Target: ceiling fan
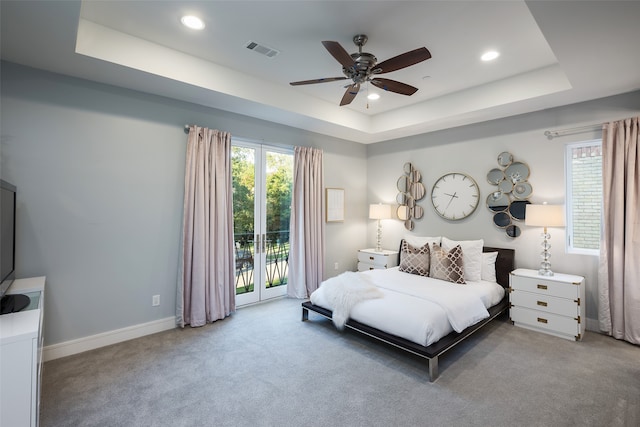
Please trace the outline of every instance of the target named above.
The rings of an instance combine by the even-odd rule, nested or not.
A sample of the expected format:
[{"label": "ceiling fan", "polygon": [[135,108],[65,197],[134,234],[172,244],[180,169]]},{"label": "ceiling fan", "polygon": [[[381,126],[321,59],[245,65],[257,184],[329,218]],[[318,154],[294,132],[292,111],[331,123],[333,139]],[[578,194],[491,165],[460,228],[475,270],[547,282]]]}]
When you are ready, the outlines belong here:
[{"label": "ceiling fan", "polygon": [[362,83],[369,82],[375,86],[385,90],[409,96],[415,93],[419,89],[407,84],[389,79],[376,77],[377,75],[394,71],[413,65],[431,58],[430,52],[424,47],[407,52],[384,61],[378,64],[375,55],[361,51],[369,38],[363,34],[354,36],[353,41],[358,47],[358,52],[350,54],[336,41],[323,41],[322,43],[328,51],[343,67],[343,72],[346,77],[333,77],[293,82],[289,84],[294,86],[329,82],[350,79],[354,82],[349,85],[341,101],[340,106],[350,104],[357,94]]}]

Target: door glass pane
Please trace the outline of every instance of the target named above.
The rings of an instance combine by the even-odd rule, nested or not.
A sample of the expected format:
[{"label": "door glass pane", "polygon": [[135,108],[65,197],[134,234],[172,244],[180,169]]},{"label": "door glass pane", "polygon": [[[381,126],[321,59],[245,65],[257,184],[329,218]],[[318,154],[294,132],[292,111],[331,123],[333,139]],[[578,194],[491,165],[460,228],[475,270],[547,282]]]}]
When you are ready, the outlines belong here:
[{"label": "door glass pane", "polygon": [[291,210],[291,202],[293,171],[293,158],[292,154],[267,151],[266,156],[266,247],[265,284],[266,288],[271,288],[286,285],[288,276],[289,238],[289,226]]},{"label": "door glass pane", "polygon": [[232,146],[232,159],[233,204],[234,226],[236,295],[254,291],[254,261],[255,252],[254,247],[255,207],[255,149],[237,146]]}]

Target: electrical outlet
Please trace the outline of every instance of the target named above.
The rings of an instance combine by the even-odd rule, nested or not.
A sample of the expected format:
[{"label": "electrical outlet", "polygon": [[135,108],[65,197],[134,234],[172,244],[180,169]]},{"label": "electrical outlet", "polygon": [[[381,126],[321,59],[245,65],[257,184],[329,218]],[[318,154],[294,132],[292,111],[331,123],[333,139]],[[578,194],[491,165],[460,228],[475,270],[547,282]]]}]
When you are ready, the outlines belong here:
[{"label": "electrical outlet", "polygon": [[338,270],[339,266],[339,264],[340,263],[336,262],[334,264],[334,270]]},{"label": "electrical outlet", "polygon": [[153,295],[152,300],[152,306],[159,306],[160,304],[160,295]]}]

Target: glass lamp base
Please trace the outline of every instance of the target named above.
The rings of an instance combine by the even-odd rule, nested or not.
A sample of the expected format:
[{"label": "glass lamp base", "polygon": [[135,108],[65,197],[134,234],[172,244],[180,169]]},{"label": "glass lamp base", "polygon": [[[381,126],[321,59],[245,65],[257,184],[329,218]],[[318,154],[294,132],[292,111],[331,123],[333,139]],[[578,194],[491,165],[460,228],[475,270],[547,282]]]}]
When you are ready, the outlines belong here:
[{"label": "glass lamp base", "polygon": [[550,270],[540,269],[538,272],[539,275],[544,276],[552,276],[554,275],[553,271]]}]

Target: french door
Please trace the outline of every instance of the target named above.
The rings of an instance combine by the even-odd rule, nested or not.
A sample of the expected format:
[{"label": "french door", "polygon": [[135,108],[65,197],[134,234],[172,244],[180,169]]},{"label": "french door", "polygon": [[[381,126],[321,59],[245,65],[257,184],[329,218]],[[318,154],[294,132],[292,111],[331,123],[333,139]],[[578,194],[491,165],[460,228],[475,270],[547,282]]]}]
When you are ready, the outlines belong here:
[{"label": "french door", "polygon": [[285,295],[288,276],[289,228],[293,174],[293,152],[289,150],[233,139],[232,145],[233,204],[234,224],[236,305],[240,306],[280,296]]}]

